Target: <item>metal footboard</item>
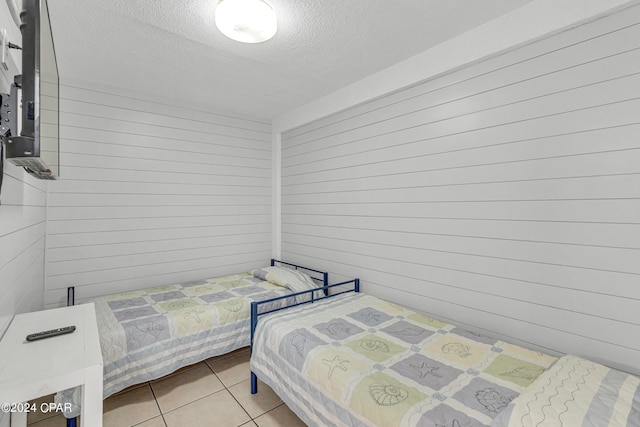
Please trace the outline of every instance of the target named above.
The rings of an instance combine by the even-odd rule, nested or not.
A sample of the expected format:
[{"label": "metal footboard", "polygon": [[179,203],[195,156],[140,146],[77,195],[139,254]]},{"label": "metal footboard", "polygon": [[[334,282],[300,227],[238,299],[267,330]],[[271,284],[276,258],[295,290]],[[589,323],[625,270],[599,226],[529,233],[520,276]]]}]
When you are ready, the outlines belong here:
[{"label": "metal footboard", "polygon": [[[251,302],[251,324],[250,347],[251,352],[253,352],[253,343],[255,331],[258,321],[259,316],[275,312],[300,305],[312,303],[334,297],[345,293],[354,292],[360,292],[360,282],[359,277],[355,279],[331,285],[326,285],[321,288],[304,291],[256,302]],[[268,304],[276,301],[285,300],[291,298],[295,301],[295,296],[300,296],[310,294],[310,300],[302,302],[295,302],[291,304],[259,312],[259,307],[264,304]],[[251,371],[251,394],[257,394],[257,377],[253,371]],[[349,284],[353,284],[352,288],[330,294],[328,293],[331,288],[348,286]],[[319,290],[322,290],[325,295],[321,297],[315,297],[315,293]]]}]

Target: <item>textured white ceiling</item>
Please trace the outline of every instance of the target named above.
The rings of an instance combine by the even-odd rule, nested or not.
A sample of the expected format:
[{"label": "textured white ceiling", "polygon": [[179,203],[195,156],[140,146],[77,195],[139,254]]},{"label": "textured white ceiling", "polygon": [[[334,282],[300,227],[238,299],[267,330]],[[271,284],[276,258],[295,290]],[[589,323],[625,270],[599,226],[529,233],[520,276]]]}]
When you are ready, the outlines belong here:
[{"label": "textured white ceiling", "polygon": [[529,0],[268,0],[278,14],[279,30],[273,39],[260,44],[242,44],[226,38],[214,26],[213,15],[217,0],[63,0],[48,1],[61,79],[82,80],[127,90],[209,106],[218,110],[240,113],[263,118],[272,118],[341,88],[526,4]]}]

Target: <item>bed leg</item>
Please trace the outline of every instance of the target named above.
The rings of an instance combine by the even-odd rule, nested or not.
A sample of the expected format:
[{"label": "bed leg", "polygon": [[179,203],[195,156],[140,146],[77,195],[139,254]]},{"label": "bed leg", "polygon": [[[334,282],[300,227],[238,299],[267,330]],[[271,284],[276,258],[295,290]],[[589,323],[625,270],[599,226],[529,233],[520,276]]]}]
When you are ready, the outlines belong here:
[{"label": "bed leg", "polygon": [[327,296],[328,296],[328,289],[326,288],[328,285],[328,273],[326,272],[323,273],[323,277],[324,295]]},{"label": "bed leg", "polygon": [[257,392],[257,377],[253,371],[251,371],[251,394],[256,394]]},{"label": "bed leg", "polygon": [[73,286],[71,286],[67,288],[67,306],[71,306],[75,305],[75,287]]}]

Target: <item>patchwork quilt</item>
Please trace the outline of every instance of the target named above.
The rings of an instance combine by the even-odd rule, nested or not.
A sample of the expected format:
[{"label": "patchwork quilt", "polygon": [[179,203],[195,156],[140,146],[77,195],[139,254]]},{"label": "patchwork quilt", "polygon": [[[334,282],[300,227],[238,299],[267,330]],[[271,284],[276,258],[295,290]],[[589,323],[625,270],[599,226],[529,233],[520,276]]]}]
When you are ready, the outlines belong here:
[{"label": "patchwork quilt", "polygon": [[573,355],[567,355],[562,357],[519,396],[510,403],[507,408],[498,415],[494,421],[494,427],[531,427],[538,426],[553,427],[570,426],[593,427],[640,427],[640,378]]},{"label": "patchwork quilt", "polygon": [[[104,398],[131,385],[161,377],[187,365],[249,345],[250,329],[250,303],[292,293],[288,282],[272,283],[249,272],[210,279],[194,281],[105,296],[87,301],[95,304],[104,364]],[[312,280],[305,286],[316,287]],[[293,289],[306,285],[294,284]],[[276,267],[272,275],[278,272]]]},{"label": "patchwork quilt", "polygon": [[502,410],[555,361],[554,357],[464,330],[372,296],[363,294],[346,294],[326,300],[266,315],[258,322],[250,368],[266,383],[310,426],[393,426],[473,427],[490,426],[497,414]]}]

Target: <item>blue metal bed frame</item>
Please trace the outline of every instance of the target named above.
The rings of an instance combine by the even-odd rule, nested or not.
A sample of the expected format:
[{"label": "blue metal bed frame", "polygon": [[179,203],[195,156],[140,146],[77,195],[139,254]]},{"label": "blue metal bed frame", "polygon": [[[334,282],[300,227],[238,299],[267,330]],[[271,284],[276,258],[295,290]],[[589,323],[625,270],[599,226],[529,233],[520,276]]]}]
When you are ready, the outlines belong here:
[{"label": "blue metal bed frame", "polygon": [[[273,298],[266,300],[254,302],[251,303],[251,324],[250,347],[250,352],[253,353],[253,343],[255,331],[258,321],[258,317],[264,315],[300,305],[312,303],[346,293],[353,292],[360,292],[360,280],[357,278],[331,285],[327,285],[325,275],[325,286],[318,289],[312,289],[283,296]],[[305,294],[310,294],[311,298],[306,301],[283,306],[269,310],[259,311],[259,306],[265,304]],[[257,377],[253,371],[251,371],[251,394],[257,394]],[[353,288],[330,294],[328,292],[330,288],[348,285],[353,282]],[[325,296],[316,298],[315,294],[319,290],[323,290]]]}]

